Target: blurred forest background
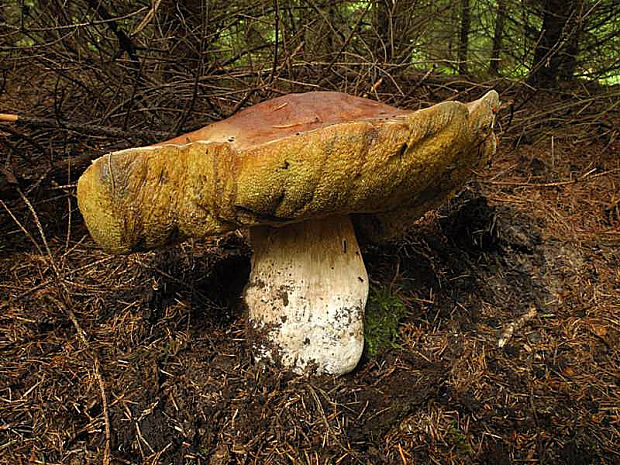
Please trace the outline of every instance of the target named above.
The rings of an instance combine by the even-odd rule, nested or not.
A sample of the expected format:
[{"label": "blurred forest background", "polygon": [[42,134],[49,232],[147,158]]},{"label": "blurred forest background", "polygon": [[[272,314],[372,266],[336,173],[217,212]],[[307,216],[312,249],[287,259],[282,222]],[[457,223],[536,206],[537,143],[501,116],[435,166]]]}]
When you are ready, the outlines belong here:
[{"label": "blurred forest background", "polygon": [[[209,464],[323,464],[510,463],[619,464],[620,252],[620,2],[616,0],[183,0],[2,0],[0,8],[0,463]],[[407,237],[393,244],[363,244],[372,287],[367,312],[367,352],[355,373],[339,379],[297,377],[252,363],[239,298],[248,276],[250,251],[240,233],[219,240],[191,241],[166,250],[115,258],[100,251],[90,238],[76,206],[75,181],[90,162],[108,151],[158,142],[227,117],[255,103],[290,92],[337,90],[413,110],[447,99],[470,101],[494,87],[503,100],[495,129],[501,143],[496,158],[456,199],[424,218]]]},{"label": "blurred forest background", "polygon": [[525,0],[394,1],[284,0],[263,1],[213,0],[173,2],[160,0],[107,2],[99,0],[60,1],[7,0],[0,7],[0,64],[4,91],[20,76],[20,95],[32,94],[37,101],[20,101],[13,110],[114,127],[155,130],[178,134],[195,127],[197,123],[224,118],[250,103],[283,93],[330,89],[366,95],[397,105],[421,105],[420,89],[445,86],[453,91],[464,91],[482,82],[505,89],[512,84],[527,88],[557,88],[576,80],[610,85],[620,82],[620,3],[615,0]]}]

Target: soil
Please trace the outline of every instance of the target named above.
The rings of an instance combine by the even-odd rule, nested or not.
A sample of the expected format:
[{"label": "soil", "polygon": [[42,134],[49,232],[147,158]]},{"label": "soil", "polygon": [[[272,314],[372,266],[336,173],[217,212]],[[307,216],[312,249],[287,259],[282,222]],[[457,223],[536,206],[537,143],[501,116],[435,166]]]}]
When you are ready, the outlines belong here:
[{"label": "soil", "polygon": [[[611,464],[620,462],[619,372],[620,240],[618,206],[620,175],[617,133],[541,125],[506,129],[495,163],[450,202],[420,220],[405,237],[391,244],[363,244],[364,256],[372,286],[389,288],[409,309],[400,326],[398,345],[364,358],[354,372],[341,378],[296,376],[251,360],[240,297],[248,277],[251,253],[242,234],[233,233],[216,241],[192,241],[164,250],[119,257],[106,255],[90,239],[75,208],[73,187],[58,188],[64,182],[54,173],[37,184],[36,171],[20,171],[13,182],[3,180],[0,255],[0,463],[98,463],[107,459],[119,464],[325,464],[508,463]],[[545,100],[530,100],[530,112],[545,106]]]}]

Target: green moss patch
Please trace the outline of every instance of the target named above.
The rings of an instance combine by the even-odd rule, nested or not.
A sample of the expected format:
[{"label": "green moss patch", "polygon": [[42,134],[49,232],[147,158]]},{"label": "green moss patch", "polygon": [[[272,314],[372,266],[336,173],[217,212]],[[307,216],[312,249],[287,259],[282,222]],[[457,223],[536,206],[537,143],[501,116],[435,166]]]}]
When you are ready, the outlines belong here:
[{"label": "green moss patch", "polygon": [[397,342],[399,335],[398,329],[400,322],[407,312],[407,307],[397,293],[391,290],[387,287],[372,287],[366,308],[364,332],[365,344],[365,352],[370,357],[374,357],[381,349],[388,348],[399,347]]}]

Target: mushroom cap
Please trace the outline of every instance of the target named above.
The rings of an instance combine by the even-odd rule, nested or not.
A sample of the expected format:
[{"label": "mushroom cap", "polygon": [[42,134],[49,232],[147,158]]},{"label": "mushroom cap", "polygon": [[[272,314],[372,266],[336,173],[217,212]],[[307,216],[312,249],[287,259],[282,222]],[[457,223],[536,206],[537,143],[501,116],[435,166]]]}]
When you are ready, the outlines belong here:
[{"label": "mushroom cap", "polygon": [[106,250],[121,253],[148,249],[187,238],[215,235],[240,228],[262,225],[276,226],[332,215],[393,212],[404,208],[424,213],[464,183],[496,150],[492,127],[499,99],[494,90],[468,105],[450,100],[419,111],[406,111],[366,99],[335,92],[318,92],[286,95],[251,107],[229,118],[196,131],[156,145],[113,152],[94,161],[78,181],[78,203],[91,235]]}]

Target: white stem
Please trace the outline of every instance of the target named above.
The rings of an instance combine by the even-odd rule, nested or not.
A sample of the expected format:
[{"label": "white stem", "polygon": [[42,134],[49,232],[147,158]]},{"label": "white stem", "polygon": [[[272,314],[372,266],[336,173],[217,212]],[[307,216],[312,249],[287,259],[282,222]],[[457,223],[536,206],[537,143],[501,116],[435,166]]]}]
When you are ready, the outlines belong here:
[{"label": "white stem", "polygon": [[245,301],[249,310],[249,320],[257,358],[266,358],[298,372],[313,372],[340,375],[352,371],[361,357],[363,346],[363,316],[369,288],[367,275],[350,218],[344,216],[312,220],[279,228],[261,226],[250,229],[250,240],[254,251],[250,279],[245,291]]}]

